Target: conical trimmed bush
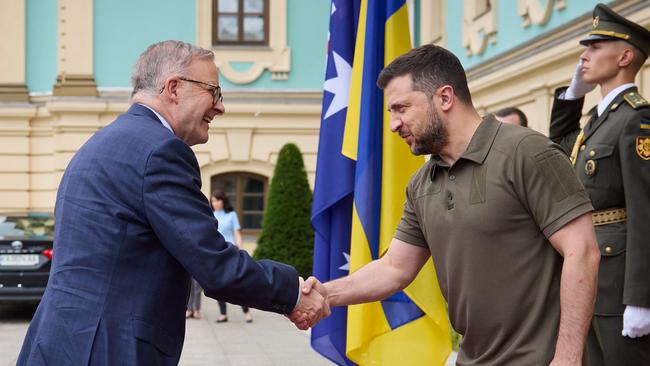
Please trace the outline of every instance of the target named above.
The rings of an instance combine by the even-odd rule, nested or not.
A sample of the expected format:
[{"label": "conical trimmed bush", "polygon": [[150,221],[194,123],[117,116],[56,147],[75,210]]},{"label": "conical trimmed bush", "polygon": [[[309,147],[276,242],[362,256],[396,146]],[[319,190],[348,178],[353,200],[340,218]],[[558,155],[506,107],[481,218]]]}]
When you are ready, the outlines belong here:
[{"label": "conical trimmed bush", "polygon": [[314,234],[310,222],[310,217],[312,194],[308,181],[301,152],[295,144],[290,143],[285,145],[280,151],[270,186],[267,204],[262,223],[262,231],[257,242],[257,247],[254,253],[254,259],[271,259],[292,265],[296,268],[300,275],[306,278],[311,274],[312,268]]}]

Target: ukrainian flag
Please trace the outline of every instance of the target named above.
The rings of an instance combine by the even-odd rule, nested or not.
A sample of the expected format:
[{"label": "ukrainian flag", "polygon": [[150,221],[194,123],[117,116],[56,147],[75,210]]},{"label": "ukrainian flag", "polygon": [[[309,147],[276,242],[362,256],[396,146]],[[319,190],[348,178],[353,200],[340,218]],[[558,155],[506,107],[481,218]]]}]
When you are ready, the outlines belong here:
[{"label": "ukrainian flag", "polygon": [[[389,129],[389,117],[384,102],[383,92],[376,87],[376,80],[383,67],[411,48],[406,0],[361,0],[359,9],[349,93],[341,152],[353,162],[351,234],[349,271],[353,272],[368,263],[382,256],[387,250],[401,215],[408,179],[424,162],[424,158],[413,156],[405,143]],[[346,354],[349,359],[361,365],[443,365],[451,349],[450,335],[447,313],[431,261],[429,261],[412,284],[401,292],[384,301],[350,306],[347,310]],[[315,204],[319,189],[318,178],[321,160],[328,158],[320,155],[321,149],[319,145],[316,189],[314,193]],[[323,141],[324,118],[321,130],[321,145]],[[315,272],[318,259],[315,255]]]},{"label": "ukrainian flag", "polygon": [[[424,158],[413,156],[405,143],[388,129],[389,116],[384,105],[383,92],[376,87],[377,76],[384,66],[411,48],[405,0],[333,0],[332,4],[325,87],[312,217],[312,222],[316,235],[314,247],[314,275],[322,281],[338,278],[356,270],[386,253],[402,211],[405,187],[411,174],[424,163]],[[431,261],[429,261],[412,284],[405,291],[380,302],[333,309],[333,315],[312,329],[312,347],[338,365],[352,365],[351,360],[362,365],[443,365],[451,349],[448,321],[444,303]]]}]

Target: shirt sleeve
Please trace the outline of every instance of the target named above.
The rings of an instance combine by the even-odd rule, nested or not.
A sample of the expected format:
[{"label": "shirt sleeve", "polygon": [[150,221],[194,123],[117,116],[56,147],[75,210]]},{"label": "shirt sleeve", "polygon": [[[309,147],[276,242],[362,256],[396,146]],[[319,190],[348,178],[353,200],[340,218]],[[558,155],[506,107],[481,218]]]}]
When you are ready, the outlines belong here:
[{"label": "shirt sleeve", "polygon": [[522,202],[527,208],[542,231],[547,238],[572,220],[588,212],[593,211],[592,205],[569,160],[558,145],[553,143],[542,135],[536,133],[524,137],[517,147],[513,164],[513,185]]},{"label": "shirt sleeve", "polygon": [[406,200],[405,202],[402,216],[395,233],[394,238],[416,246],[424,247],[428,247],[427,243],[422,232],[418,218],[416,214],[415,205],[412,192],[413,188],[413,179],[409,184],[406,190]]},{"label": "shirt sleeve", "polygon": [[650,108],[644,108],[637,111],[627,122],[619,139],[619,149],[622,179],[625,193],[625,202],[627,213],[627,231],[625,277],[624,284],[623,302],[627,304],[645,307],[650,307],[650,284],[648,280],[650,276],[650,247],[648,239],[650,235],[650,195],[647,190],[650,185]]},{"label": "shirt sleeve", "polygon": [[234,211],[231,212],[232,222],[232,227],[233,231],[241,229],[240,224],[238,220],[238,216],[236,212]]},{"label": "shirt sleeve", "polygon": [[563,98],[566,88],[560,88],[555,91],[555,96],[553,100],[549,133],[549,138],[554,142],[560,145],[568,155],[571,153],[573,146],[580,131],[580,119],[582,115],[582,110],[584,102],[584,98],[573,100]]}]

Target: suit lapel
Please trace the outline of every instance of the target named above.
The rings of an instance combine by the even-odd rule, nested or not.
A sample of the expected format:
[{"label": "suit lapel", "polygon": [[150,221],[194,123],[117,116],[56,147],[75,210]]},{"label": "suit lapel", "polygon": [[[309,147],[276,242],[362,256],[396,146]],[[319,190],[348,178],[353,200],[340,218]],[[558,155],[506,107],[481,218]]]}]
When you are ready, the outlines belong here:
[{"label": "suit lapel", "polygon": [[623,91],[616,96],[599,117],[594,120],[594,118],[597,112],[597,107],[593,108],[595,109],[590,120],[584,129],[585,133],[584,139],[585,141],[604,123],[608,116],[609,112],[617,109],[620,104],[624,102],[624,95],[632,91],[636,91],[636,87],[632,87],[634,88],[629,88]]}]

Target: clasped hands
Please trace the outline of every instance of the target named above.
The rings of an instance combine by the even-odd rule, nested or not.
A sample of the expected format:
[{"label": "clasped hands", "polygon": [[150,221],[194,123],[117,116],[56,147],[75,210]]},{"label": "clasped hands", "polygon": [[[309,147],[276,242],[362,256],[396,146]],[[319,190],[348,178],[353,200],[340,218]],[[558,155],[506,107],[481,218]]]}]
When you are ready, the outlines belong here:
[{"label": "clasped hands", "polygon": [[329,304],[327,298],[327,291],[324,285],[313,276],[304,281],[301,276],[299,282],[301,295],[299,302],[292,312],[287,316],[299,329],[304,330],[314,326],[322,319],[331,315]]}]

